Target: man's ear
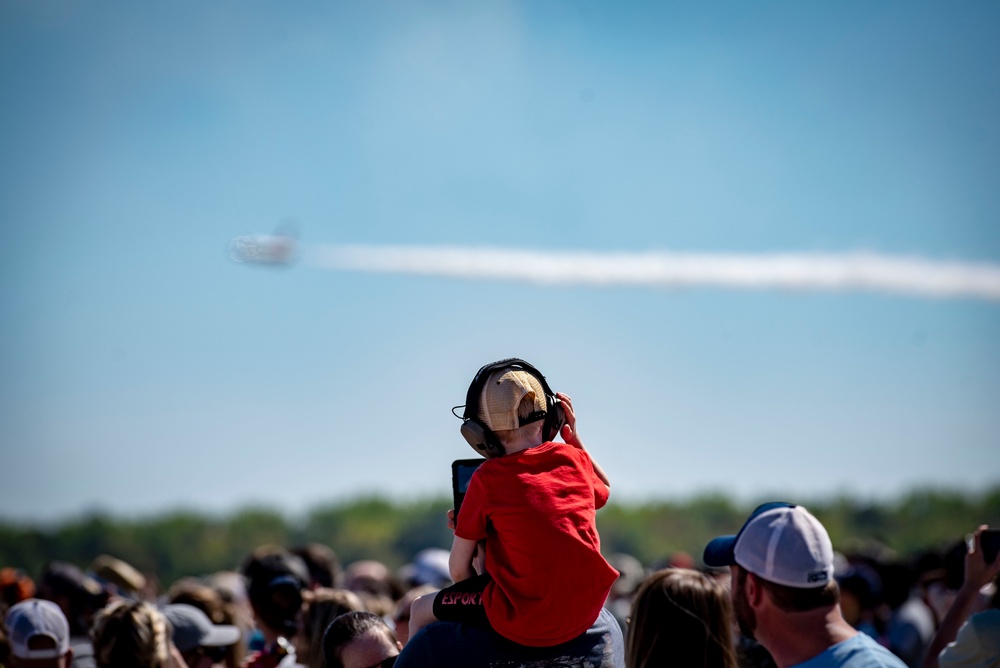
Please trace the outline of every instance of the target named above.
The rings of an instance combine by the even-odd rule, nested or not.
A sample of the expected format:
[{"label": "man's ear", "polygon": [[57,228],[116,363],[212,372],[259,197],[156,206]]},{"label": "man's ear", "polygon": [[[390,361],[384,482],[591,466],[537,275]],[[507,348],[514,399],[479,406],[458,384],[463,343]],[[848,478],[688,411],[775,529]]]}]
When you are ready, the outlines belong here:
[{"label": "man's ear", "polygon": [[64,668],[71,668],[74,654],[71,646],[63,656],[62,660]]},{"label": "man's ear", "polygon": [[758,608],[764,595],[764,589],[758,577],[754,573],[747,572],[745,583],[745,594],[747,600],[753,608]]}]

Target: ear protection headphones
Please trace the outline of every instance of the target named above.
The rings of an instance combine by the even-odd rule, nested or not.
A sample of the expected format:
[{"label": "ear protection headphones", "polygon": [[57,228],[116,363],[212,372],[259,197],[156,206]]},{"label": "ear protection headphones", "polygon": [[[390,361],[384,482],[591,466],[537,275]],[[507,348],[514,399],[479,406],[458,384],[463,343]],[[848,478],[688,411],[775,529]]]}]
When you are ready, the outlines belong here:
[{"label": "ear protection headphones", "polygon": [[[494,372],[507,369],[523,370],[536,378],[544,391],[546,407],[542,432],[545,441],[551,441],[559,432],[565,422],[565,413],[560,401],[548,385],[543,375],[532,365],[519,358],[508,358],[484,366],[478,371],[469,387],[463,413],[461,417],[463,421],[460,432],[477,453],[490,458],[505,455],[504,447],[492,430],[478,418],[480,398],[485,384]],[[525,424],[534,420],[528,420]]]}]

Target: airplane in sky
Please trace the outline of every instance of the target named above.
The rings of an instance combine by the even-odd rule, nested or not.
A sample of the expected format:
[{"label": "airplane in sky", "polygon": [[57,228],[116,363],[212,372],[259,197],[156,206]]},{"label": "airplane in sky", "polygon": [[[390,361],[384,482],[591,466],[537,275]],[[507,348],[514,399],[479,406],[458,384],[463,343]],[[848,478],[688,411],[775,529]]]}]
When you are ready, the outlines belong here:
[{"label": "airplane in sky", "polygon": [[255,264],[275,267],[291,265],[297,257],[298,242],[296,231],[292,225],[286,223],[281,225],[271,234],[261,234],[241,235],[233,238],[229,245],[229,254],[231,259],[238,263]]}]

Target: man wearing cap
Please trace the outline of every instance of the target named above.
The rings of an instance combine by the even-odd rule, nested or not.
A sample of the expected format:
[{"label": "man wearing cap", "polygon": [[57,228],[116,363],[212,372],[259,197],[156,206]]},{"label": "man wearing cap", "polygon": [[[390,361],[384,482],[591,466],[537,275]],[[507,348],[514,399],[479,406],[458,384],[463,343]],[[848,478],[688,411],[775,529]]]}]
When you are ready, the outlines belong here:
[{"label": "man wearing cap", "polygon": [[706,565],[714,567],[729,566],[732,574],[732,601],[741,632],[761,643],[770,653],[779,668],[907,668],[900,659],[846,622],[839,606],[839,590],[833,575],[833,547],[825,528],[804,507],[778,502],[758,506],[737,535],[716,538],[706,546],[703,559]]},{"label": "man wearing cap", "polygon": [[72,662],[73,652],[70,646],[70,631],[68,621],[59,607],[54,602],[37,599],[27,599],[11,607],[6,613],[5,622],[9,637],[10,649],[9,668],[69,668]]},{"label": "man wearing cap", "polygon": [[193,606],[179,603],[165,606],[161,610],[171,625],[173,643],[180,652],[189,668],[208,668],[224,661],[227,648],[239,641],[241,634],[240,629],[235,626],[225,625],[214,625],[204,612]]}]

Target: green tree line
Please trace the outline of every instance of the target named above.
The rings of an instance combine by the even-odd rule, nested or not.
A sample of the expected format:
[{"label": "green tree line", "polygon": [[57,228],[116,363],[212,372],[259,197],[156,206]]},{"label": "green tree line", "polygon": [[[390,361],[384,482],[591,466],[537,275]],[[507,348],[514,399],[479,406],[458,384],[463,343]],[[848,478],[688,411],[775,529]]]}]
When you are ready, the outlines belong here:
[{"label": "green tree line", "polygon": [[[444,519],[451,500],[444,498],[402,501],[371,497],[318,506],[296,519],[267,508],[247,508],[223,517],[188,511],[175,511],[138,519],[124,519],[105,514],[93,514],[51,525],[34,525],[0,520],[0,567],[18,567],[35,577],[49,560],[71,561],[85,568],[98,554],[112,554],[157,577],[166,586],[181,577],[234,569],[251,550],[263,544],[292,546],[315,541],[332,547],[344,564],[360,559],[377,559],[395,568],[407,562],[419,550],[430,546],[450,548],[451,534]],[[803,503],[826,525],[836,548],[847,553],[875,547],[894,551],[902,560],[923,551],[943,549],[982,523],[1000,527],[1000,484],[980,494],[936,489],[918,489],[891,501],[864,501],[845,496]],[[723,495],[703,495],[684,500],[611,504],[597,513],[604,554],[627,552],[648,565],[678,552],[686,552],[698,560],[706,542],[717,535],[736,532],[756,503],[735,501]]]}]

